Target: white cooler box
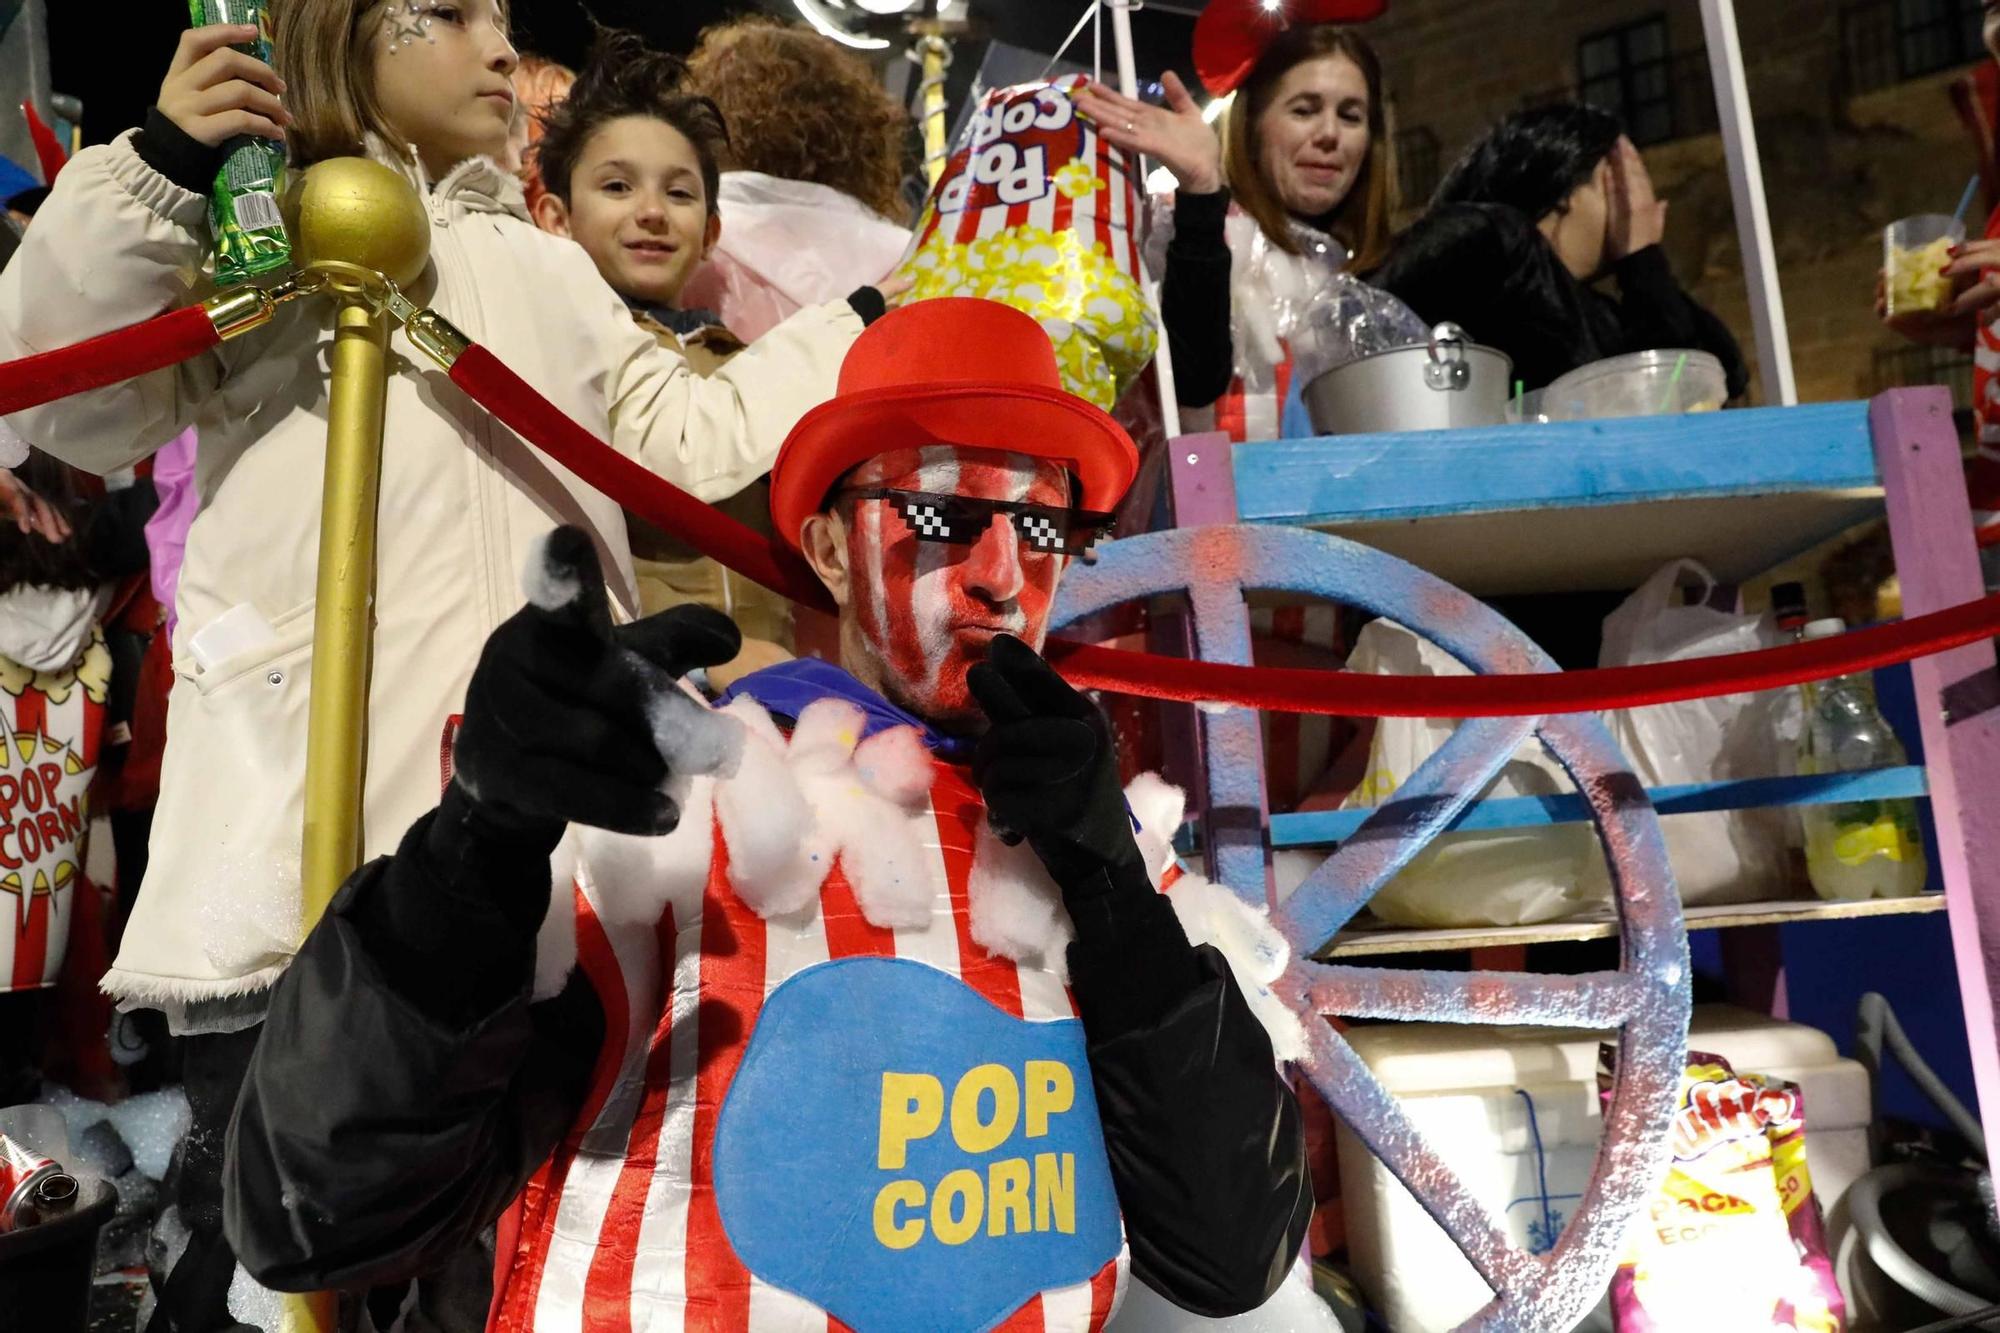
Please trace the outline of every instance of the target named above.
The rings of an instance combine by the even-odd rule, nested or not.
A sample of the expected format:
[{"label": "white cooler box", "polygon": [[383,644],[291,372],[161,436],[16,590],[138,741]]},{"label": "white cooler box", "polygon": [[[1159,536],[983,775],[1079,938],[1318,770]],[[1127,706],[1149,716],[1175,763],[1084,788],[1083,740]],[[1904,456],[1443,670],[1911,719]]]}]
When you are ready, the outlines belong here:
[{"label": "white cooler box", "polygon": [[[1546,1253],[1573,1214],[1592,1167],[1602,1126],[1595,1072],[1600,1035],[1576,1030],[1427,1024],[1388,1024],[1351,1030],[1347,1038],[1474,1195],[1502,1222],[1517,1246]],[[1337,1136],[1341,1191],[1353,1275],[1394,1333],[1441,1333],[1458,1325],[1492,1299],[1490,1291],[1440,1228],[1382,1164],[1341,1123]],[[1722,1056],[1737,1070],[1781,1077],[1802,1086],[1808,1157],[1816,1194],[1829,1216],[1830,1242],[1837,1242],[1835,1202],[1868,1166],[1869,1085],[1866,1072],[1817,1030],[1724,1006],[1702,1006],[1695,1011],[1688,1047]],[[1603,1307],[1580,1328],[1610,1328]]]}]

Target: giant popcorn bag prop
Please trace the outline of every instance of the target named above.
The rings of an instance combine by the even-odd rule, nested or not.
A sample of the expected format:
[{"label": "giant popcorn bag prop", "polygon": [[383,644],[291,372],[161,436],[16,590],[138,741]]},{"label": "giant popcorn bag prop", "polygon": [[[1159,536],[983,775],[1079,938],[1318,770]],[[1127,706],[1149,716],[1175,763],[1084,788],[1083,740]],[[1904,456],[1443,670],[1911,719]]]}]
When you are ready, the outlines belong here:
[{"label": "giant popcorn bag prop", "polygon": [[1143,290],[1137,224],[1142,211],[1129,157],[1102,140],[1076,109],[1071,95],[1088,81],[1079,75],[992,91],[982,99],[964,142],[950,160],[919,221],[917,248],[905,267],[915,282],[909,300],[954,296],[987,298],[1013,305],[1040,320],[1054,342],[1067,388],[1107,410],[1152,357],[1158,344],[1158,323]]}]

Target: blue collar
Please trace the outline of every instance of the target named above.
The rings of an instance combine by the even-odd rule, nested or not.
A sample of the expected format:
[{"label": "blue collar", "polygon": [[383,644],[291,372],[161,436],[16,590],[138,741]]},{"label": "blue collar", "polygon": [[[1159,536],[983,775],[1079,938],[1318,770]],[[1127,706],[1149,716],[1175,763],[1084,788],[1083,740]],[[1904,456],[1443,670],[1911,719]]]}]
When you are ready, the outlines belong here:
[{"label": "blue collar", "polygon": [[969,763],[974,740],[940,733],[919,717],[895,705],[839,667],[819,659],[803,658],[768,667],[740,679],[720,696],[718,703],[724,705],[738,697],[749,697],[780,718],[794,723],[807,706],[821,698],[839,698],[858,706],[865,716],[863,738],[900,726],[916,727],[927,748],[946,762]]},{"label": "blue collar", "polygon": [[624,297],[627,307],[636,313],[650,318],[680,338],[687,338],[707,328],[723,326],[717,313],[704,308],[683,309],[655,304],[641,299]]}]

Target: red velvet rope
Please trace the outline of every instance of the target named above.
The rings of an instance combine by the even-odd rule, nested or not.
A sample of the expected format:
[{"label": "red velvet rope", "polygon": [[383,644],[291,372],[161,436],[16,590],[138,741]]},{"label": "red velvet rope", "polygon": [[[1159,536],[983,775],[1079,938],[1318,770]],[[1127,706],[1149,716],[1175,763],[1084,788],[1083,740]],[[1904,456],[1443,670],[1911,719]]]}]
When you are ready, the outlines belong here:
[{"label": "red velvet rope", "polygon": [[0,364],[0,415],[7,415],[85,391],[109,385],[185,361],[221,341],[214,324],[202,306],[191,306],[69,347]]},{"label": "red velvet rope", "polygon": [[481,346],[474,345],[459,356],[449,372],[453,382],[510,428],[625,509],[695,547],[728,568],[803,605],[832,614],[836,610],[831,598],[804,559],[772,538],[760,534],[706,504],[595,438]]},{"label": "red velvet rope", "polygon": [[2000,543],[2000,523],[1984,526],[1977,529],[1977,545],[1983,549]]},{"label": "red velvet rope", "polygon": [[[1620,708],[1783,687],[1906,661],[2000,635],[2000,594],[1930,615],[1777,649],[1644,666],[1546,674],[1419,678],[1213,664],[1051,640],[1047,655],[1077,686],[1180,701],[1229,703],[1275,712],[1382,717],[1542,716]],[[831,611],[831,599],[798,555],[729,518],[597,440],[481,347],[474,346],[461,355],[450,372],[454,382],[516,432],[598,490],[734,570],[803,604]]]},{"label": "red velvet rope", "polygon": [[1191,661],[1050,640],[1048,658],[1076,686],[1189,702],[1224,702],[1277,712],[1364,717],[1526,717],[1597,711],[1780,688],[1913,660],[2000,635],[2000,593],[1913,619],[1773,649],[1649,665],[1541,674],[1497,674],[1447,678],[1403,677],[1291,668],[1258,668]]}]

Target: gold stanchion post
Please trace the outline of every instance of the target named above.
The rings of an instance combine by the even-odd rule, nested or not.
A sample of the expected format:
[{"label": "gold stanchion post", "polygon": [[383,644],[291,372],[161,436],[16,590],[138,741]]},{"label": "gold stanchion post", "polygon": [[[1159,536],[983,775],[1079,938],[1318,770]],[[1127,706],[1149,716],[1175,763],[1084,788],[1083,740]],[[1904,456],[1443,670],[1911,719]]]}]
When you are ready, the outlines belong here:
[{"label": "gold stanchion post", "polygon": [[[387,379],[387,314],[390,283],[409,284],[420,275],[428,259],[429,224],[413,185],[387,167],[361,159],[335,159],[310,169],[292,202],[295,253],[304,275],[339,301],[332,355],[309,705],[301,869],[301,939],[312,929],[339,886],[360,862],[377,506]],[[331,1333],[338,1313],[332,1292],[286,1296],[282,1333]]]}]

